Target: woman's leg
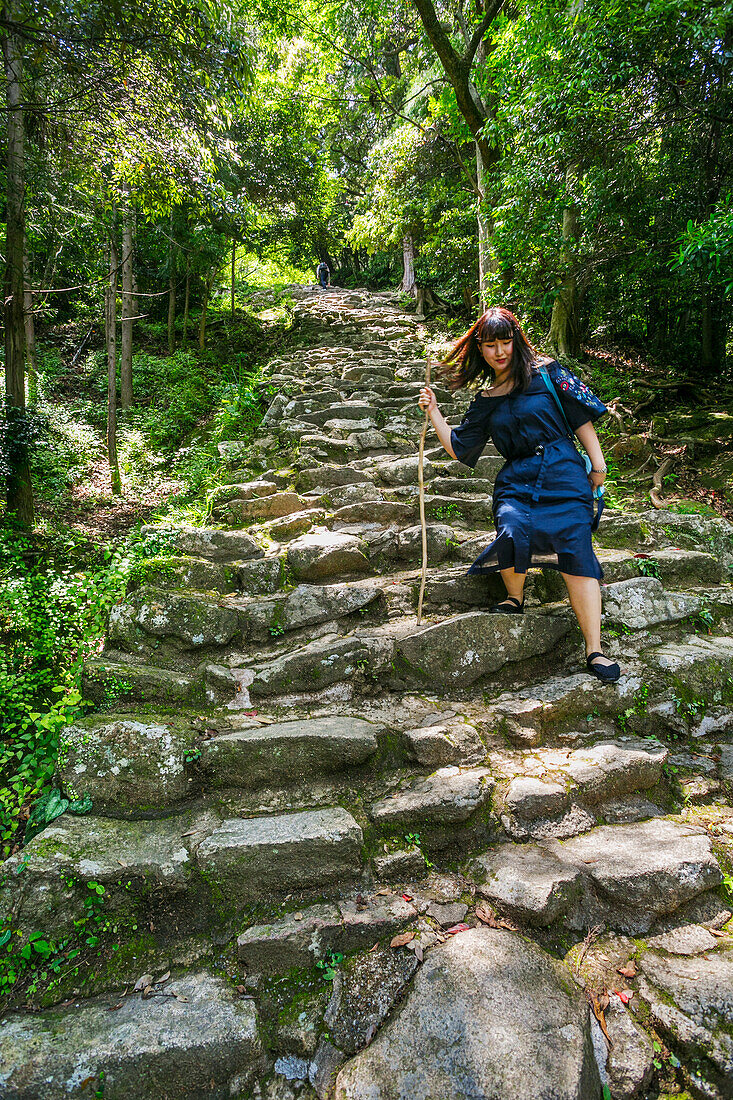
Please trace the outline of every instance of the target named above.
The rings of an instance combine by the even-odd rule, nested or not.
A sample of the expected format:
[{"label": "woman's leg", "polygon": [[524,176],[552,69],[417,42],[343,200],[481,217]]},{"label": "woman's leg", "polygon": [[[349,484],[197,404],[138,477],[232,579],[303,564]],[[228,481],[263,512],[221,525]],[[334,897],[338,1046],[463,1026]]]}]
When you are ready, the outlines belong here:
[{"label": "woman's leg", "polygon": [[[586,654],[601,651],[601,597],[599,581],[595,578],[561,573],[567,587],[571,605],[577,619],[585,640]],[[611,659],[604,657],[595,659],[594,664],[607,665],[614,663]]]},{"label": "woman's leg", "polygon": [[522,603],[524,586],[526,578],[526,573],[516,573],[512,567],[505,569],[501,569],[500,573],[505,585],[507,592],[507,596],[512,597],[518,600],[520,604]]}]

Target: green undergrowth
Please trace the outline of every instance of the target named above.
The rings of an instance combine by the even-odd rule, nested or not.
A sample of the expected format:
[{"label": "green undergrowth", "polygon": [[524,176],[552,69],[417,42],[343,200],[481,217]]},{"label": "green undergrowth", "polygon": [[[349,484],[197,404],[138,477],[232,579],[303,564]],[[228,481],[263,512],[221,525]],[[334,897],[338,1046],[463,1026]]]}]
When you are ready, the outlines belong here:
[{"label": "green undergrowth", "polygon": [[52,786],[60,731],[83,715],[88,705],[82,699],[80,688],[83,660],[99,650],[105,634],[109,610],[123,595],[130,575],[140,561],[170,552],[170,539],[164,534],[132,535],[112,548],[95,549],[72,537],[63,540],[33,537],[6,526],[0,530],[0,842],[4,859],[21,840],[33,801]]}]

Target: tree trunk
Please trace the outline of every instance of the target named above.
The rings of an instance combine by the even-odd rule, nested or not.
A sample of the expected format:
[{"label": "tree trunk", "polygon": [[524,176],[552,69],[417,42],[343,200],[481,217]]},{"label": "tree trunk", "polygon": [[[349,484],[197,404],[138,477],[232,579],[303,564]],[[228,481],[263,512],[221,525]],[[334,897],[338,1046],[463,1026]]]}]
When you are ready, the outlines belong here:
[{"label": "tree trunk", "polygon": [[232,246],[231,271],[231,311],[232,321],[235,317],[235,274],[236,252],[236,243],[234,240]]},{"label": "tree trunk", "polygon": [[414,260],[415,256],[414,247],[414,241],[411,233],[406,233],[403,238],[403,278],[401,288],[403,292],[415,297],[416,293],[416,288],[414,268]]},{"label": "tree trunk", "polygon": [[176,302],[176,251],[173,236],[173,215],[171,212],[170,225],[170,234],[168,258],[169,270],[168,315],[167,327],[169,355],[173,355],[175,348],[175,324]]},{"label": "tree trunk", "polygon": [[133,319],[135,312],[133,290],[133,213],[128,199],[123,208],[122,262],[122,308],[120,376],[121,408],[126,409],[131,408],[133,397],[132,360],[133,336]]},{"label": "tree trunk", "polygon": [[24,279],[24,311],[26,360],[28,376],[28,399],[31,404],[35,404],[38,399],[37,358],[35,340],[35,332],[33,308],[33,298],[30,277],[30,268],[26,242],[23,261]]},{"label": "tree trunk", "polygon": [[116,345],[116,309],[118,269],[119,262],[115,237],[115,228],[113,224],[110,237],[109,260],[109,281],[105,289],[105,339],[108,373],[107,451],[110,471],[112,495],[121,494],[121,482],[117,449],[117,413],[116,368],[117,364]]},{"label": "tree trunk", "polygon": [[726,330],[724,298],[721,290],[715,286],[705,285],[702,292],[701,327],[701,359],[700,364],[702,372],[706,377],[710,372],[720,373],[725,365],[725,356],[727,332]]},{"label": "tree trunk", "polygon": [[185,294],[184,303],[183,326],[183,347],[187,347],[187,333],[189,317],[191,267],[190,254],[187,253],[186,260]]},{"label": "tree trunk", "polygon": [[208,303],[211,287],[213,284],[214,275],[207,279],[204,285],[204,291],[202,300],[199,331],[199,347],[202,351],[205,347],[206,324]]},{"label": "tree trunk", "polygon": [[479,308],[482,314],[488,307],[489,301],[488,278],[493,269],[491,246],[491,221],[486,206],[486,194],[488,171],[480,145],[476,143],[475,151],[476,155],[477,203],[478,245]]},{"label": "tree trunk", "polygon": [[[7,133],[6,186],[6,236],[4,302],[5,350],[5,399],[8,439],[8,469],[6,485],[6,504],[8,513],[13,513],[20,524],[31,528],[35,520],[27,434],[25,382],[24,257],[25,243],[24,124],[21,94],[22,58],[19,37],[9,28],[2,42],[6,83]],[[3,5],[2,17],[6,27],[15,20],[16,14],[11,3]]]},{"label": "tree trunk", "polygon": [[[580,349],[579,328],[579,307],[580,299],[574,250],[574,245],[578,237],[578,217],[577,206],[572,201],[564,208],[562,232],[564,245],[561,255],[561,260],[564,273],[552,311],[549,340],[553,352],[560,358],[577,358]],[[575,166],[570,166],[566,173],[566,187],[570,190],[576,174]]]}]

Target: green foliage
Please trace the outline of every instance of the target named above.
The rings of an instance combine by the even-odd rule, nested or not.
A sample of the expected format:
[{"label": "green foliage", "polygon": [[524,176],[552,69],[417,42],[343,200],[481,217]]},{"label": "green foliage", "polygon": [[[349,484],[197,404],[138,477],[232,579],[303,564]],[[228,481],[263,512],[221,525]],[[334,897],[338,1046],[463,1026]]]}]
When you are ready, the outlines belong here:
[{"label": "green foliage", "polygon": [[171,542],[168,535],[131,536],[114,550],[106,549],[83,569],[73,566],[74,540],[49,548],[8,527],[0,528],[0,763],[0,837],[4,856],[9,855],[26,809],[52,781],[57,759],[59,731],[83,714],[84,705],[79,688],[83,659],[97,650],[105,632],[110,608],[123,594],[136,561],[165,553]]},{"label": "green foliage", "polygon": [[323,959],[316,961],[316,967],[322,971],[322,977],[324,981],[332,981],[334,978],[344,958],[343,954],[328,948]]}]

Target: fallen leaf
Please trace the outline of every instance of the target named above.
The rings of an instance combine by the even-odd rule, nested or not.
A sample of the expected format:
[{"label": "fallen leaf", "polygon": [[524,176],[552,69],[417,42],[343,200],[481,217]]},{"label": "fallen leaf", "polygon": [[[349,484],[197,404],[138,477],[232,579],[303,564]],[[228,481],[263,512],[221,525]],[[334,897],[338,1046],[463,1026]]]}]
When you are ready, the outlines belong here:
[{"label": "fallen leaf", "polygon": [[177,993],[172,994],[180,1001],[185,1002],[189,1002],[189,998],[187,996]]},{"label": "fallen leaf", "polygon": [[116,1004],[111,1006],[109,1006],[109,1011],[113,1011],[117,1010],[121,1008],[123,1003],[122,1001],[121,1001]]},{"label": "fallen leaf", "polygon": [[153,981],[153,974],[143,974],[137,981],[134,987],[134,992],[140,992],[151,985]]},{"label": "fallen leaf", "polygon": [[598,996],[594,994],[589,994],[589,999],[592,1011],[597,1021],[608,1044],[609,1050],[613,1048],[613,1044],[607,1029],[605,1019],[604,1010],[599,1002]]},{"label": "fallen leaf", "polygon": [[610,1002],[610,998],[608,994],[604,992],[598,996],[598,1002],[601,1010],[605,1012],[605,1010],[608,1006]]},{"label": "fallen leaf", "polygon": [[707,929],[713,936],[721,938],[730,938],[730,934],[720,930],[712,928]]},{"label": "fallen leaf", "polygon": [[302,912],[296,912],[293,916],[294,921],[301,921],[305,918],[304,917]]},{"label": "fallen leaf", "polygon": [[632,958],[625,966],[617,968],[617,973],[626,978],[631,979],[637,976],[637,968],[634,960]]},{"label": "fallen leaf", "polygon": [[155,984],[162,984],[169,980],[171,975],[170,969],[168,970],[159,977],[155,979]]},{"label": "fallen leaf", "polygon": [[409,902],[413,900],[413,896],[405,893],[404,893],[400,895],[404,900]]},{"label": "fallen leaf", "polygon": [[499,927],[497,919],[495,914],[491,908],[483,903],[476,904],[475,914],[478,920],[490,927],[495,928]]},{"label": "fallen leaf", "polygon": [[453,935],[469,930],[470,926],[466,924],[461,922],[445,930],[448,935]]},{"label": "fallen leaf", "polygon": [[153,985],[149,985],[143,989],[141,995],[142,999],[149,999],[155,995],[155,991]]},{"label": "fallen leaf", "polygon": [[368,904],[366,900],[360,892],[356,897],[356,907],[357,911],[362,911],[368,909]]},{"label": "fallen leaf", "polygon": [[256,709],[254,710],[244,711],[243,713],[247,716],[251,716],[249,717],[255,716],[259,713]]},{"label": "fallen leaf", "polygon": [[375,896],[379,896],[390,895],[391,891],[386,888],[381,888],[375,892]]},{"label": "fallen leaf", "polygon": [[377,1030],[376,1024],[372,1023],[367,1030],[365,1038],[365,1044],[368,1046],[371,1042],[376,1034]]},{"label": "fallen leaf", "polygon": [[409,931],[397,935],[390,941],[390,947],[393,948],[404,946],[414,939],[415,935],[415,931]]},{"label": "fallen leaf", "polygon": [[196,830],[192,829],[188,831],[181,834],[181,837],[185,837],[189,836],[194,835],[194,834]]},{"label": "fallen leaf", "polygon": [[424,950],[422,946],[418,941],[416,944],[414,950],[415,955],[418,961],[422,962],[424,958]]},{"label": "fallen leaf", "polygon": [[377,941],[369,950],[370,953],[374,952],[378,949],[379,945]]},{"label": "fallen leaf", "polygon": [[243,985],[237,985],[236,988],[237,993],[241,996],[245,995],[246,993],[246,987]]},{"label": "fallen leaf", "polygon": [[624,1005],[628,1004],[632,999],[635,991],[629,989],[625,989],[620,991],[614,991]]}]

